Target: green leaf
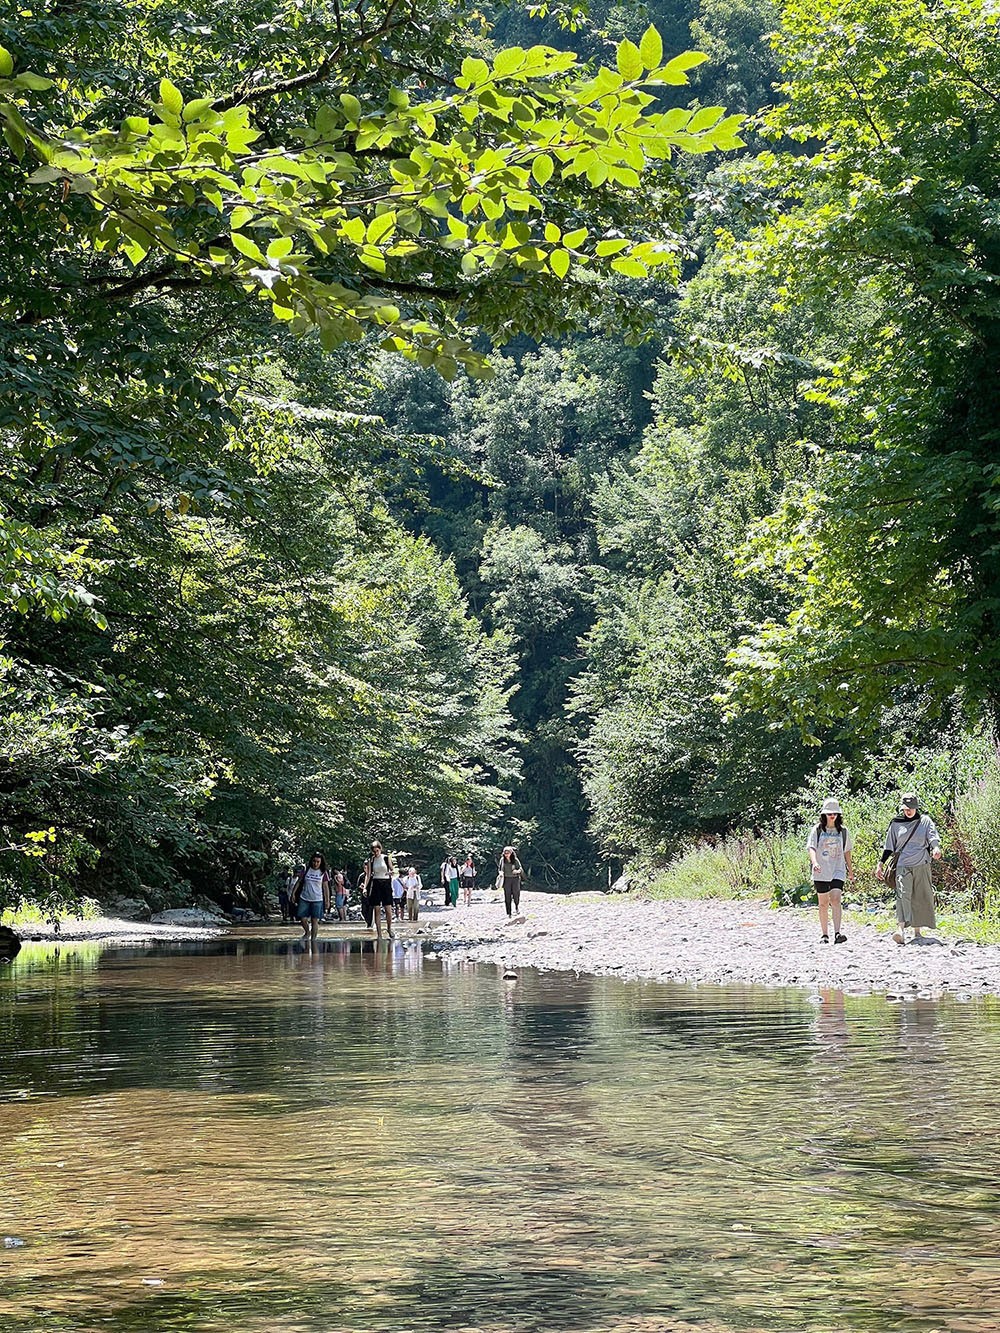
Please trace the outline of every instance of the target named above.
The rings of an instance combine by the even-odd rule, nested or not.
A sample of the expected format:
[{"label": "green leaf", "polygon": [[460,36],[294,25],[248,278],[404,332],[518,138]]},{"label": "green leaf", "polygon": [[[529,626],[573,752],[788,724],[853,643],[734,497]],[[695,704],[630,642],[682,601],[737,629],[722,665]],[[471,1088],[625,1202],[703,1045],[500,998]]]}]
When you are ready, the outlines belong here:
[{"label": "green leaf", "polygon": [[725,108],[717,106],[710,106],[698,110],[687,127],[687,132],[693,134],[702,132],[716,124],[725,114]]},{"label": "green leaf", "polygon": [[356,125],[360,123],[362,116],[362,107],[358,98],[352,94],[348,93],[343,93],[340,97],[340,102],[350,125]]},{"label": "green leaf", "polygon": [[576,250],[586,240],[589,233],[587,228],[580,228],[565,234],[563,238],[563,244],[567,250]]},{"label": "green leaf", "polygon": [[564,249],[559,249],[553,251],[549,257],[549,265],[553,272],[561,279],[565,278],[571,266],[571,258],[568,252]]},{"label": "green leaf", "polygon": [[658,68],[663,56],[663,44],[658,30],[651,24],[646,30],[641,39],[639,49],[640,56],[646,69],[651,71]]},{"label": "green leaf", "polygon": [[183,109],[182,118],[184,122],[189,123],[200,119],[213,106],[213,99],[208,97],[204,97],[188,102]]},{"label": "green leaf", "polygon": [[521,69],[526,63],[527,53],[521,47],[514,47],[500,51],[494,59],[493,68],[497,77],[506,77]]},{"label": "green leaf", "polygon": [[236,206],[230,217],[230,231],[240,231],[254,216],[253,210],[245,206]]},{"label": "green leaf", "polygon": [[46,165],[35,169],[27,178],[29,184],[46,184],[63,178],[65,173],[61,169],[51,166]]},{"label": "green leaf", "polygon": [[50,89],[54,86],[54,82],[51,80],[30,72],[27,72],[15,77],[14,82],[17,86],[34,91],[42,91]]},{"label": "green leaf", "polygon": [[617,67],[619,72],[626,81],[633,81],[639,78],[644,71],[639,49],[631,40],[625,39],[617,47]]},{"label": "green leaf", "polygon": [[8,123],[3,126],[3,136],[15,157],[20,162],[23,158],[27,147],[25,138],[15,126]]},{"label": "green leaf", "polygon": [[175,85],[168,79],[164,78],[160,83],[159,88],[160,101],[166,110],[179,117],[182,112],[184,104],[182,95]]},{"label": "green leaf", "polygon": [[238,231],[232,233],[231,238],[234,248],[245,256],[259,262],[264,262],[265,257],[257,245],[242,233]]},{"label": "green leaf", "polygon": [[646,267],[641,261],[627,257],[613,260],[611,266],[613,270],[625,276],[640,278],[648,276]]},{"label": "green leaf", "polygon": [[683,85],[688,83],[687,71],[700,65],[708,59],[707,55],[699,52],[689,51],[671,59],[665,67],[658,73],[658,80],[673,85]]},{"label": "green leaf", "polygon": [[480,86],[490,78],[490,70],[488,64],[482,59],[467,56],[462,62],[461,73],[461,83],[470,88]]},{"label": "green leaf", "polygon": [[0,76],[6,77],[12,75],[14,68],[14,62],[13,57],[9,51],[0,46]]},{"label": "green leaf", "polygon": [[532,161],[531,168],[531,173],[534,179],[540,186],[544,186],[552,177],[554,170],[553,159],[547,154],[541,154]]},{"label": "green leaf", "polygon": [[375,244],[383,239],[395,230],[396,220],[396,215],[394,211],[388,211],[374,218],[368,225],[366,231],[366,240],[370,243]]}]

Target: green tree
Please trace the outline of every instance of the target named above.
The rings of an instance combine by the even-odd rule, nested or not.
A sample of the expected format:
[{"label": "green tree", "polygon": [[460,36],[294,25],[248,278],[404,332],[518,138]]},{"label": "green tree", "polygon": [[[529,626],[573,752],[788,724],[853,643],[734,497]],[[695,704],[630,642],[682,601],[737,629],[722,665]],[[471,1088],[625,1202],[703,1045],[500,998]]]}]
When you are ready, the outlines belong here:
[{"label": "green tree", "polygon": [[901,689],[914,684],[939,706],[960,686],[996,714],[1000,578],[995,437],[1000,336],[995,291],[1000,271],[1000,233],[996,219],[1000,138],[1000,47],[996,9],[980,0],[949,0],[934,8],[913,0],[889,8],[862,0],[831,0],[820,7],[786,3],[776,41],[786,100],[764,120],[770,135],[802,144],[798,152],[767,155],[752,174],[782,197],[781,215],[733,249],[742,272],[772,274],[782,306],[825,304],[852,295],[852,320],[841,327],[839,349],[810,385],[808,397],[826,408],[835,426],[809,439],[817,451],[807,476],[789,487],[777,512],[762,524],[743,556],[746,572],[775,571],[788,611],[748,632],[732,661],[732,704],[793,716],[806,727],[816,705],[858,730],[877,725],[882,707]]}]

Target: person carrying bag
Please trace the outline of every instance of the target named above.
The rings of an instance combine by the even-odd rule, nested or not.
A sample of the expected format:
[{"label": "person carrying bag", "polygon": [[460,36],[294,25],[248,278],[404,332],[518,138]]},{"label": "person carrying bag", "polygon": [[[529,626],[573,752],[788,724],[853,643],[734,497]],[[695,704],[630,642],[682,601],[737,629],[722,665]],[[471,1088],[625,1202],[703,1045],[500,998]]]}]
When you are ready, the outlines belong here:
[{"label": "person carrying bag", "polygon": [[929,815],[920,813],[918,799],[912,792],[901,797],[901,813],[891,821],[886,837],[881,863],[876,869],[876,878],[895,890],[897,923],[898,927],[892,938],[898,944],[906,944],[906,928],[913,928],[913,943],[923,943],[922,929],[935,927],[936,922],[931,867],[931,860],[941,859],[940,835]]}]

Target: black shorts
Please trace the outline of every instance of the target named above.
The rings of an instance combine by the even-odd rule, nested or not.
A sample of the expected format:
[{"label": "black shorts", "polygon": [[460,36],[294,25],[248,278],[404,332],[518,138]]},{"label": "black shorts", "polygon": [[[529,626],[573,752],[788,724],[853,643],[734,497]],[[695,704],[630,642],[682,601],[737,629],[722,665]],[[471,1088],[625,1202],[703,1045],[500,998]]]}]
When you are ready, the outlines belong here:
[{"label": "black shorts", "polygon": [[829,881],[814,881],[814,888],[817,894],[822,894],[842,890],[844,885],[844,881],[839,879],[832,879]]},{"label": "black shorts", "polygon": [[391,879],[372,879],[370,886],[369,894],[370,902],[373,907],[386,906],[391,906],[393,902],[391,884]]}]

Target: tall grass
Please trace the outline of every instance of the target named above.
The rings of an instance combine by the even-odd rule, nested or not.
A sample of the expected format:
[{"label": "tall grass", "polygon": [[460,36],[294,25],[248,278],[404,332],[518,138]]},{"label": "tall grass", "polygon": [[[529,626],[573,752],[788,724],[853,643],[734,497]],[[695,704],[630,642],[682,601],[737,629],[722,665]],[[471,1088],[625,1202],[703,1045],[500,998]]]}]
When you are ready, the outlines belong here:
[{"label": "tall grass", "polygon": [[974,913],[1000,927],[1000,858],[997,854],[997,835],[1000,830],[1000,762],[994,742],[979,733],[967,736],[954,751],[927,749],[907,754],[905,767],[898,761],[875,759],[862,786],[852,785],[852,775],[843,764],[833,760],[820,767],[807,786],[796,793],[761,836],[732,836],[688,846],[668,865],[631,867],[637,879],[654,898],[765,898],[777,904],[813,901],[806,841],[824,798],[833,795],[839,800],[854,841],[855,900],[873,904],[891,902],[891,894],[874,879],[889,822],[897,812],[899,790],[912,787],[920,794],[923,808],[934,818],[942,837],[943,860],[934,866],[936,895],[945,910]]}]

